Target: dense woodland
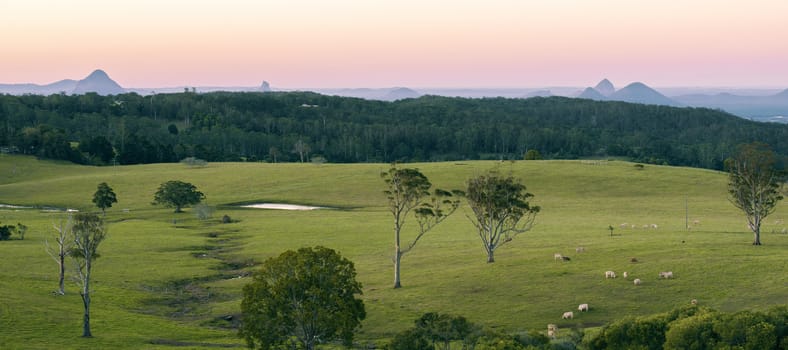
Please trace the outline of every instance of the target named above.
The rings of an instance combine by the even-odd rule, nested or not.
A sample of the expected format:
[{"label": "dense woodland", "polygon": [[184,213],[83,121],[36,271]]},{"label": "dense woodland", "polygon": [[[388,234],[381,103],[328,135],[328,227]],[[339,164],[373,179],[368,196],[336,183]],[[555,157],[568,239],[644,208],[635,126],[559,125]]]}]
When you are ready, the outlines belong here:
[{"label": "dense woodland", "polygon": [[492,98],[474,99],[431,96],[390,102],[321,95],[307,92],[241,93],[184,93],[142,96],[132,93],[112,96],[86,95],[0,95],[0,144],[5,152],[15,152],[88,164],[128,164],[174,162],[190,157],[211,161],[252,161],[291,162],[315,160],[341,163],[356,162],[431,161],[487,159],[521,159],[529,151],[547,159],[605,158],[620,157],[639,162],[719,169],[738,144],[756,141],[767,143],[781,156],[788,155],[788,125],[753,122],[719,111],[702,108],[681,108],[556,97],[521,99]]}]

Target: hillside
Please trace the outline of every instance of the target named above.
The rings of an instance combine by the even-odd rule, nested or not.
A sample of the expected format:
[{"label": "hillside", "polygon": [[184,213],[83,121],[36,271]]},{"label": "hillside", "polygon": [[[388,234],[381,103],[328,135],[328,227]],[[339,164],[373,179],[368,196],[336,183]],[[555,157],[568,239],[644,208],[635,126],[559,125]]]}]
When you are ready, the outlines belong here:
[{"label": "hillside", "polygon": [[[725,175],[701,169],[645,165],[642,169],[624,161],[582,161],[453,162],[406,164],[420,169],[437,188],[462,188],[466,179],[495,168],[522,178],[542,210],[533,229],[497,251],[495,264],[487,264],[471,225],[461,212],[436,228],[403,261],[402,290],[391,289],[392,220],[384,204],[380,174],[387,164],[304,164],[210,163],[204,167],[169,164],[93,167],[36,160],[31,157],[0,155],[0,194],[6,204],[91,210],[90,198],[98,183],[107,181],[119,197],[107,214],[110,235],[94,268],[93,340],[80,339],[81,305],[74,284],[68,284],[65,298],[51,295],[57,284],[55,264],[42,248],[53,232],[51,225],[65,218],[65,213],[30,209],[0,209],[1,223],[25,223],[30,229],[24,240],[0,241],[0,264],[21,267],[0,269],[0,324],[14,325],[0,340],[0,348],[84,348],[87,341],[95,348],[170,348],[174,345],[202,348],[242,344],[230,327],[238,312],[240,292],[255,264],[288,249],[318,245],[334,248],[357,265],[368,315],[356,340],[380,345],[397,332],[411,326],[414,319],[429,311],[463,315],[472,321],[507,332],[522,332],[556,322],[561,328],[592,327],[626,316],[663,312],[694,299],[719,310],[762,309],[785,302],[784,253],[788,247],[788,235],[781,233],[788,211],[783,202],[764,226],[763,247],[753,247],[741,216],[725,198]],[[149,204],[159,183],[172,179],[191,182],[207,195],[207,203],[215,208],[212,220],[198,221],[192,208],[181,214]],[[320,205],[339,209],[302,212],[242,209],[229,204],[262,201]],[[604,280],[605,270],[626,271],[645,282],[636,288],[627,279]],[[589,303],[592,311],[562,322],[560,313],[576,308],[578,303]],[[657,280],[658,271],[672,270],[677,278],[667,281]],[[555,252],[571,256],[573,261],[562,263],[552,259]],[[219,224],[221,215],[230,215],[234,223]],[[577,246],[586,247],[584,253],[574,253]],[[641,227],[657,223],[657,229]]]},{"label": "hillside", "polygon": [[[0,95],[0,120],[6,129],[0,136],[0,145],[7,150],[53,159],[63,159],[86,164],[127,164],[176,162],[190,156],[212,161],[245,161],[294,162],[319,157],[333,163],[350,163],[406,161],[517,160],[528,150],[538,150],[545,159],[625,159],[639,162],[719,169],[738,144],[758,141],[768,143],[780,156],[788,155],[788,125],[751,122],[720,111],[558,97],[519,99],[490,98],[478,99],[425,96],[388,102],[304,93],[188,93],[142,96],[131,93],[112,96],[87,95],[17,96]],[[300,153],[293,150],[298,142],[305,146]],[[633,90],[625,88],[615,94]]]}]

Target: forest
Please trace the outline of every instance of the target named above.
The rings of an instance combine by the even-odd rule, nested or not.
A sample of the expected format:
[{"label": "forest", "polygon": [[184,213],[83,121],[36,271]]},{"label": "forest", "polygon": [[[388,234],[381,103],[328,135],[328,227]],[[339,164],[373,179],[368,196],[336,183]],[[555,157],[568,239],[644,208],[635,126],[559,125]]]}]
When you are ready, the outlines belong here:
[{"label": "forest", "polygon": [[182,93],[142,95],[133,93],[105,96],[90,93],[82,95],[0,95],[0,144],[2,151],[96,165],[177,162],[190,157],[207,161],[326,162],[338,163],[395,162],[522,159],[526,153],[545,159],[615,158],[645,163],[720,169],[738,144],[759,141],[770,145],[779,156],[788,155],[788,125],[749,121],[721,111],[703,108],[683,108],[556,97],[519,99],[499,98],[470,99],[432,96],[388,102],[322,95],[309,92],[230,92],[198,93],[187,91]]}]

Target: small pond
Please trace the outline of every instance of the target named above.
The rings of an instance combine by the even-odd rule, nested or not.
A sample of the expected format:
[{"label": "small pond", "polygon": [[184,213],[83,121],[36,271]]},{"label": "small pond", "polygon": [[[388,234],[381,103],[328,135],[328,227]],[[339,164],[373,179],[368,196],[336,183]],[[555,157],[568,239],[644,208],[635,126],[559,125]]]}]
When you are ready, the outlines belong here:
[{"label": "small pond", "polygon": [[256,204],[242,205],[241,207],[247,208],[264,209],[287,210],[307,210],[328,209],[325,207],[314,206],[298,205],[292,204],[270,203],[258,203]]}]

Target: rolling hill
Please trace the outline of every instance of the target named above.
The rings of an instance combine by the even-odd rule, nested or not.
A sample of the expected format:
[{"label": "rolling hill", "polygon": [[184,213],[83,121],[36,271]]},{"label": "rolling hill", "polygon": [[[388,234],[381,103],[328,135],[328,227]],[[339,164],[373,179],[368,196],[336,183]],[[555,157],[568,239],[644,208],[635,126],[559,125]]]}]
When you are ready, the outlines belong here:
[{"label": "rolling hill", "polygon": [[[36,207],[32,209],[0,209],[2,223],[23,223],[30,228],[24,240],[0,241],[0,264],[21,267],[0,269],[0,323],[14,327],[0,338],[0,348],[42,349],[112,348],[119,349],[189,347],[194,349],[242,346],[232,327],[238,317],[240,292],[258,263],[289,249],[320,244],[337,250],[356,265],[368,316],[356,338],[359,343],[381,345],[427,311],[463,315],[473,322],[505,332],[522,333],[554,322],[562,329],[595,327],[619,318],[667,311],[697,298],[700,304],[726,311],[767,308],[785,302],[784,253],[788,246],[788,235],[782,233],[788,212],[782,203],[764,226],[763,247],[753,247],[742,217],[726,199],[725,174],[709,170],[661,166],[634,167],[632,163],[611,161],[486,161],[404,164],[421,170],[437,188],[462,188],[466,179],[494,169],[521,177],[541,209],[535,227],[497,251],[495,264],[488,264],[471,225],[461,212],[435,228],[403,260],[402,289],[392,290],[392,229],[379,174],[388,164],[308,164],[212,163],[202,167],[173,164],[97,167],[37,160],[29,156],[0,156],[0,193],[5,203]],[[94,269],[93,339],[81,339],[81,302],[73,284],[67,285],[67,296],[59,297],[50,294],[57,284],[56,266],[42,248],[53,232],[52,225],[66,218],[65,212],[44,210],[42,206],[94,210],[90,198],[98,183],[107,181],[118,195],[118,203],[107,212],[109,234]],[[214,210],[212,219],[198,220],[192,208],[181,214],[149,204],[157,185],[173,178],[196,184]],[[337,209],[302,212],[242,209],[234,203],[271,202],[320,205]],[[560,315],[588,302],[591,310],[570,320],[560,320]],[[605,270],[628,271],[631,279],[604,279]],[[658,271],[674,271],[673,280],[658,280]],[[571,256],[571,262],[554,261],[554,252]],[[642,278],[643,285],[634,287],[631,278]],[[232,223],[221,224],[223,214],[232,217]]]}]

